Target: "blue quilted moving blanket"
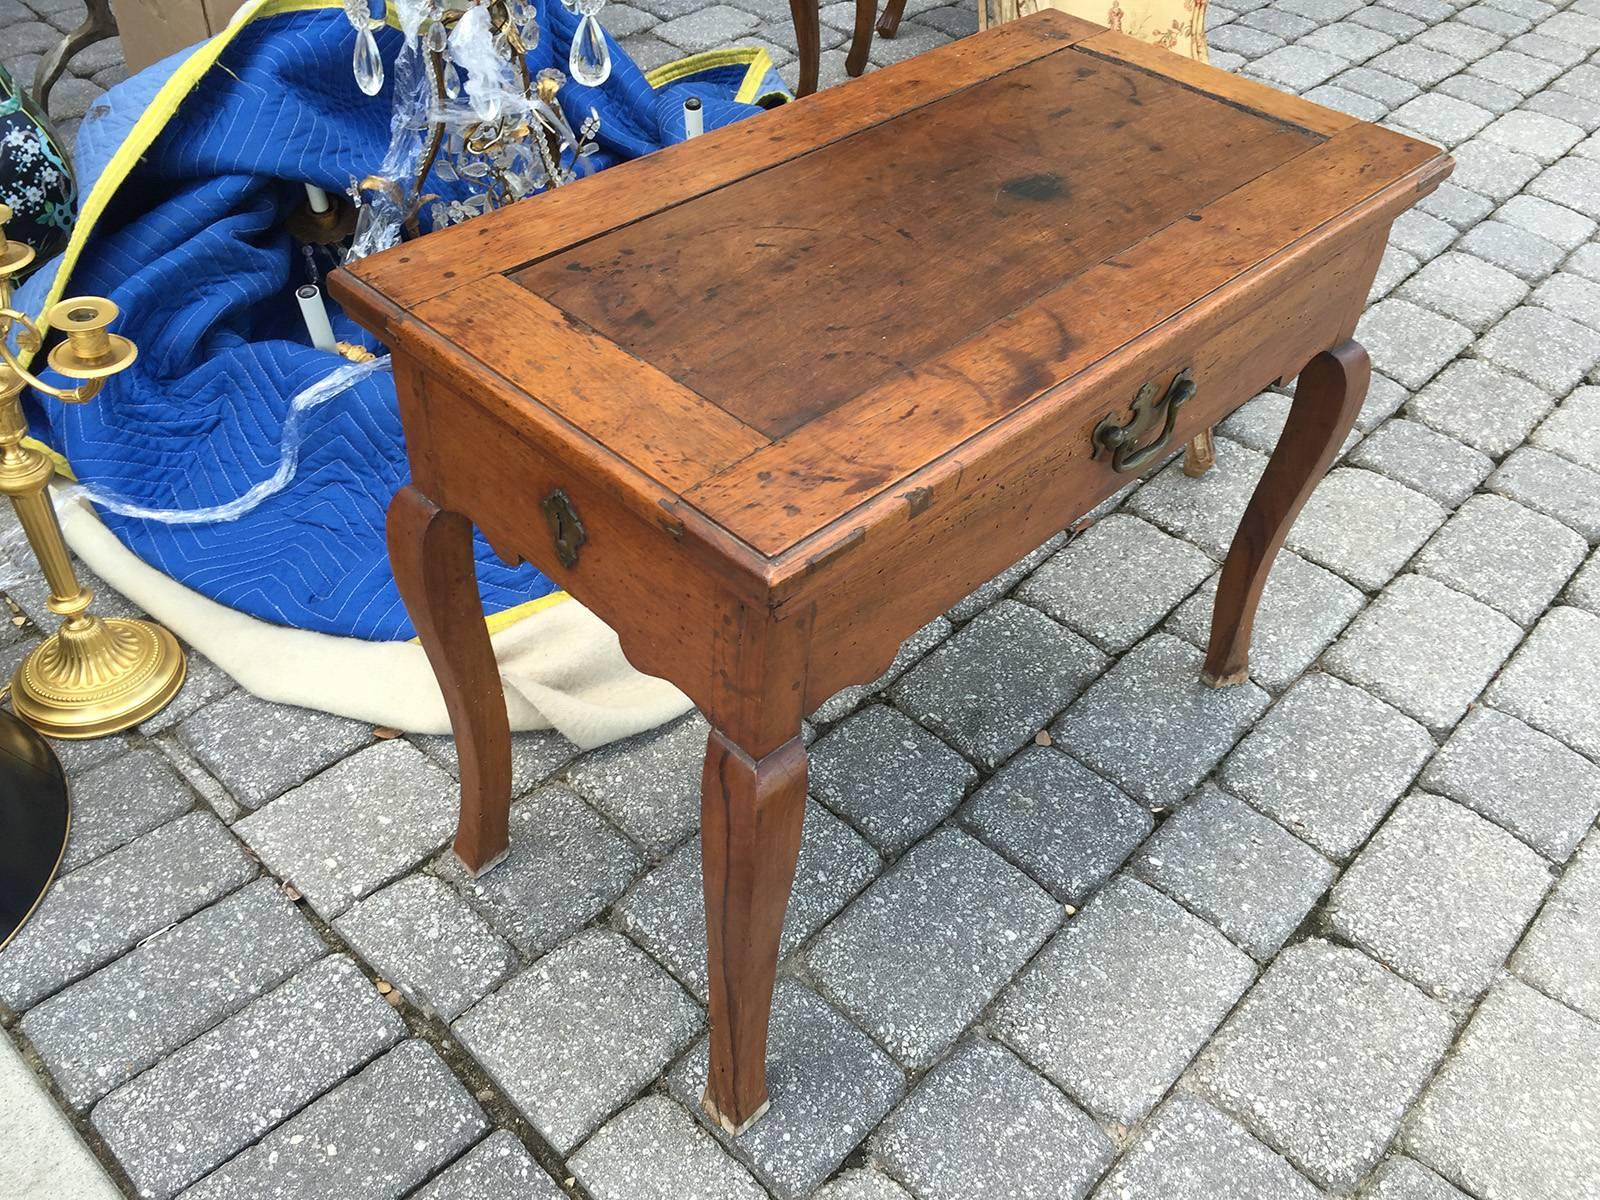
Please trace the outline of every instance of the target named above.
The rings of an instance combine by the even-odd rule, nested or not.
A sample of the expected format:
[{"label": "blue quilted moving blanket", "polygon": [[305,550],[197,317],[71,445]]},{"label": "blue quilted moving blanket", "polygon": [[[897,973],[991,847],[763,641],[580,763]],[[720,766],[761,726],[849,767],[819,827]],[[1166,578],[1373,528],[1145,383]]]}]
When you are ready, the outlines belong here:
[{"label": "blue quilted moving blanket", "polygon": [[[243,27],[118,185],[66,281],[66,294],[109,295],[123,311],[117,328],[141,347],[138,362],[84,406],[30,396],[34,434],[62,453],[90,491],[153,510],[196,510],[233,502],[282,469],[291,399],[345,362],[310,345],[292,294],[305,277],[300,249],[284,230],[284,221],[303,201],[306,181],[336,193],[378,168],[388,146],[393,62],[401,37],[392,28],[378,30],[387,79],[378,98],[359,93],[350,67],[354,33],[338,7],[260,17]],[[213,600],[278,624],[373,640],[406,640],[414,634],[391,577],[384,544],[384,510],[408,474],[391,377],[381,370],[300,416],[298,457],[289,483],[235,520],[174,523],[100,512],[107,525],[137,556]],[[681,140],[683,98],[700,96],[708,130],[760,111],[734,99],[747,74],[744,64],[709,69],[655,89],[614,43],[612,77],[598,90],[567,83],[559,97],[575,125],[593,105],[601,117],[599,167]],[[114,153],[185,56],[177,56],[115,87],[81,128],[77,158],[83,193],[113,181]],[[508,569],[479,541],[478,567],[485,610],[491,614],[550,593],[556,585],[531,568]],[[538,0],[543,35],[529,65],[563,67],[578,18],[555,0]],[[21,305],[37,312],[60,262],[34,276],[20,293]],[[382,349],[334,307],[335,336]]]}]

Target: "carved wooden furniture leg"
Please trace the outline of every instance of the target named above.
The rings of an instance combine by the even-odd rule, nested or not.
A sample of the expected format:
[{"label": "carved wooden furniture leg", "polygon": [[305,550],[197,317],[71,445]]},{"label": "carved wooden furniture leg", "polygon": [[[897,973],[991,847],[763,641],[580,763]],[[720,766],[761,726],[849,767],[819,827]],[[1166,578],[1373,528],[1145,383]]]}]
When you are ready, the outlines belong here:
[{"label": "carved wooden furniture leg", "polygon": [[768,1104],[765,1076],[766,1044],[782,927],[801,841],[806,791],[806,753],[799,735],[755,761],[715,728],[709,734],[702,784],[703,874],[708,933],[710,1069],[704,1108],[725,1130],[736,1135],[762,1115]]},{"label": "carved wooden furniture leg", "polygon": [[1215,464],[1215,448],[1213,431],[1208,428],[1189,442],[1186,447],[1183,462],[1183,471],[1187,476],[1198,477],[1210,470]]},{"label": "carved wooden furniture leg", "polygon": [[397,585],[442,689],[458,750],[461,803],[454,853],[473,876],[496,864],[507,853],[511,776],[510,731],[504,696],[482,612],[472,548],[472,524],[461,514],[442,510],[413,486],[406,486],[395,495],[388,512],[387,541]]},{"label": "carved wooden furniture leg", "polygon": [[873,24],[876,14],[876,0],[856,0],[855,21],[850,50],[846,62],[847,73],[853,77],[859,76],[866,67],[873,36]]},{"label": "carved wooden furniture leg", "polygon": [[1219,583],[1203,680],[1216,688],[1242,682],[1247,678],[1249,647],[1256,608],[1273,562],[1299,512],[1335,458],[1361,408],[1370,377],[1370,361],[1362,346],[1350,339],[1314,357],[1301,373],[1286,426],[1241,520],[1226,559]]},{"label": "carved wooden furniture leg", "polygon": [[119,28],[108,0],[88,0],[87,13],[82,23],[55,46],[39,63],[34,77],[33,94],[40,111],[48,115],[48,95],[67,65],[76,54],[93,44],[118,35]]},{"label": "carved wooden furniture leg", "polygon": [[790,0],[792,21],[795,30],[800,71],[796,96],[812,95],[817,89],[820,63],[820,0]]},{"label": "carved wooden furniture leg", "polygon": [[877,26],[877,33],[886,38],[893,38],[896,34],[904,12],[906,0],[888,0]]}]

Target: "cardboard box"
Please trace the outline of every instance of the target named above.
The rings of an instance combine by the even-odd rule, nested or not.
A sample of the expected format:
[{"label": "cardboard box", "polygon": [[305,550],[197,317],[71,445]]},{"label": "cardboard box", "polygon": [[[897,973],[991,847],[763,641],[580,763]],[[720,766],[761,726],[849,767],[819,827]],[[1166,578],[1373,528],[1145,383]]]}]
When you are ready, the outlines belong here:
[{"label": "cardboard box", "polygon": [[118,23],[124,56],[130,72],[135,72],[176,52],[206,39],[225,28],[233,14],[246,0],[112,0],[112,7]]}]

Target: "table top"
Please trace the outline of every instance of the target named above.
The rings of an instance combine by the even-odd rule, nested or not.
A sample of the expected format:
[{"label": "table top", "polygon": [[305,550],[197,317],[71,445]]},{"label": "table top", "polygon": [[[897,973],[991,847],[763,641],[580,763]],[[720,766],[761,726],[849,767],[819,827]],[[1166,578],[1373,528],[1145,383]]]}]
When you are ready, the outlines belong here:
[{"label": "table top", "polygon": [[979,436],[1004,435],[1007,419],[1298,245],[1381,210],[1390,218],[1437,185],[1451,165],[1438,149],[1050,10],[961,41],[842,86],[354,264],[338,290],[351,312],[415,355],[485,369],[586,454],[602,453],[620,486],[675,497],[766,560],[818,553],[859,525],[859,511]]}]

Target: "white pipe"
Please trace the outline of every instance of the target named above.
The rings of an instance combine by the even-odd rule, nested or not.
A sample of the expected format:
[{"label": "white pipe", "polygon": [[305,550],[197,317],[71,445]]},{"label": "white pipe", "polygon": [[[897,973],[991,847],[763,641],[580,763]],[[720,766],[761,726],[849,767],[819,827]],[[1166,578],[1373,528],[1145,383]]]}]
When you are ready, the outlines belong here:
[{"label": "white pipe", "polygon": [[685,135],[686,139],[694,138],[702,135],[704,131],[703,124],[703,114],[701,101],[694,96],[684,101],[683,109],[685,125]]},{"label": "white pipe", "polygon": [[325,214],[331,209],[331,202],[326,191],[307,182],[305,189],[311,211],[316,214]]},{"label": "white pipe", "polygon": [[332,352],[336,351],[335,339],[326,307],[320,290],[316,285],[308,284],[297,288],[296,295],[306,327],[312,343],[316,348]]}]

